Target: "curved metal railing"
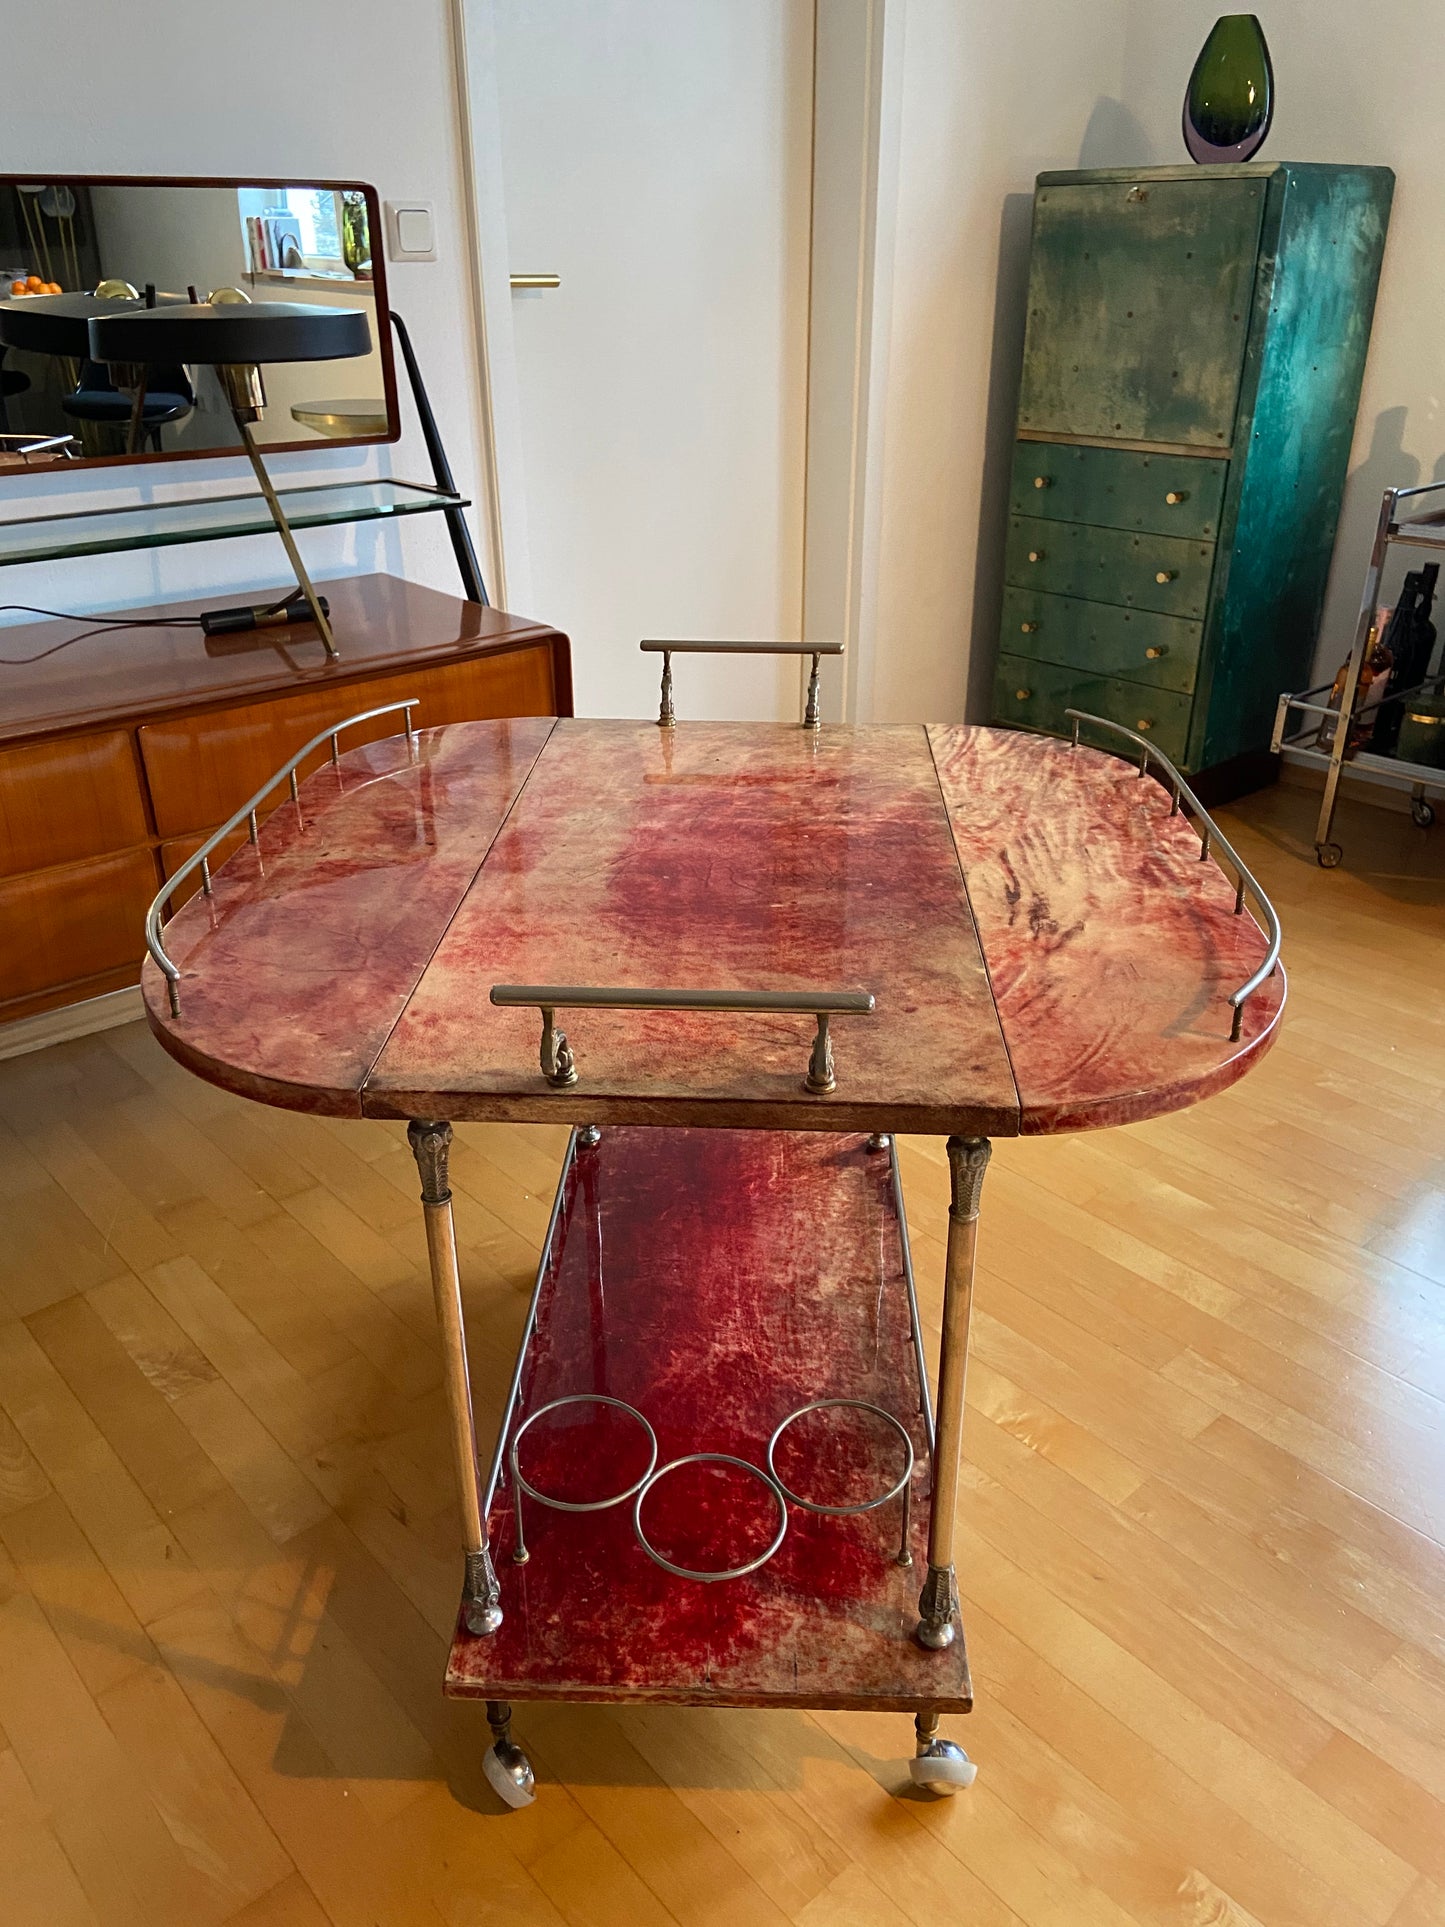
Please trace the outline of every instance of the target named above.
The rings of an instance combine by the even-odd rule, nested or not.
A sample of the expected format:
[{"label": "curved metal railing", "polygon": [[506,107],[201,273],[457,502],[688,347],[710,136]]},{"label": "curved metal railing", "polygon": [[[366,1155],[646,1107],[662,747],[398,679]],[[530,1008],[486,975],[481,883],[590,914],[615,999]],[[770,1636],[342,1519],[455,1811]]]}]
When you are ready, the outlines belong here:
[{"label": "curved metal railing", "polygon": [[1129,740],[1140,751],[1139,774],[1144,777],[1152,764],[1163,771],[1173,795],[1171,815],[1177,814],[1183,802],[1194,812],[1201,839],[1200,861],[1206,861],[1215,851],[1222,854],[1234,871],[1236,890],[1235,914],[1242,914],[1248,897],[1261,914],[1252,917],[1268,942],[1264,960],[1250,978],[1227,998],[1233,1010],[1231,1041],[1237,1041],[1241,1035],[1243,1003],[1271,977],[1277,967],[1281,943],[1279,918],[1267,896],[1173,763],[1139,733],[1111,720],[1071,708],[1064,712],[1073,724],[1073,747],[1079,746],[1081,725],[1085,724],[1112,732]]},{"label": "curved metal railing", "polygon": [[180,1017],[179,983],[181,972],[162,944],[163,910],[179,886],[199,869],[205,895],[213,893],[209,857],[244,822],[253,845],[259,842],[258,809],[278,783],[289,778],[291,801],[298,801],[297,767],[314,751],[329,740],[333,765],[340,759],[339,737],[344,730],[385,715],[404,712],[407,743],[414,746],[416,736],[411,713],[421,699],[410,698],[361,712],[322,730],[308,742],[178,868],[153,899],[145,915],[145,941],[150,956],[166,977],[171,1016]]}]

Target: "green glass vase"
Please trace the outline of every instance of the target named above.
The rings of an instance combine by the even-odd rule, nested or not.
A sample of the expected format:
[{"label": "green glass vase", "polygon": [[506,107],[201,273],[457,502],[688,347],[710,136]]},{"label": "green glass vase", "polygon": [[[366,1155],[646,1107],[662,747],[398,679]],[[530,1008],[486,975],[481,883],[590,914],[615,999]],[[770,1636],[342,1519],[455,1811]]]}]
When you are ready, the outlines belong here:
[{"label": "green glass vase", "polygon": [[1242,162],[1251,158],[1265,142],[1271,124],[1274,102],[1273,72],[1267,42],[1257,17],[1249,13],[1222,16],[1215,24],[1200,51],[1190,77],[1183,108],[1183,137],[1189,154],[1196,163]]}]

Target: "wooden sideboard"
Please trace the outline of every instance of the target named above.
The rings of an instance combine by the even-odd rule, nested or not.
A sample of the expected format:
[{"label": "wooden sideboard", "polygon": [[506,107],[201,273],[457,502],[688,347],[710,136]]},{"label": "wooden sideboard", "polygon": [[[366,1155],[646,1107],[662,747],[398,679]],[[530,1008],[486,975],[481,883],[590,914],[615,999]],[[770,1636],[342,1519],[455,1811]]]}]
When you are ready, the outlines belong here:
[{"label": "wooden sideboard", "polygon": [[[79,620],[0,628],[0,1025],[130,985],[138,981],[144,911],[162,882],[300,746],[334,720],[404,697],[416,697],[418,725],[507,716],[572,714],[568,638],[549,627],[382,574],[323,582],[341,661],[328,663],[311,624],[209,639],[198,628],[90,628]],[[215,597],[128,612],[139,619],[184,616],[218,604]],[[351,732],[349,743],[392,732],[395,717]]]}]

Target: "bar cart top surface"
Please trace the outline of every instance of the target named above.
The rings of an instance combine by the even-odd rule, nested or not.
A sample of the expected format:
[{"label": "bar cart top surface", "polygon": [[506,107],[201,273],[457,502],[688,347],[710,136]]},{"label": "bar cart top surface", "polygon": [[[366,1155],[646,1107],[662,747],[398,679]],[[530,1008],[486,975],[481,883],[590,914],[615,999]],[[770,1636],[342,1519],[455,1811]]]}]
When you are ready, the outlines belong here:
[{"label": "bar cart top surface", "polygon": [[[1286,990],[1279,968],[1233,1011],[1229,999],[1267,957],[1268,939],[1167,789],[1115,755],[1049,738],[971,726],[801,729],[784,725],[517,719],[424,729],[348,751],[318,769],[163,927],[175,983],[148,959],[142,979],[151,1026],[178,1060],[218,1085],[260,1100],[324,1115],[1007,1135],[1122,1123],[1179,1108],[1235,1082],[1273,1041]],[[489,990],[503,984],[793,993],[796,1011],[558,1008],[576,1056],[577,1082],[555,1089],[538,1063],[539,1007],[495,1008]],[[832,1018],[837,1084],[825,1094],[804,1089],[814,993],[871,992],[875,1008]]]}]

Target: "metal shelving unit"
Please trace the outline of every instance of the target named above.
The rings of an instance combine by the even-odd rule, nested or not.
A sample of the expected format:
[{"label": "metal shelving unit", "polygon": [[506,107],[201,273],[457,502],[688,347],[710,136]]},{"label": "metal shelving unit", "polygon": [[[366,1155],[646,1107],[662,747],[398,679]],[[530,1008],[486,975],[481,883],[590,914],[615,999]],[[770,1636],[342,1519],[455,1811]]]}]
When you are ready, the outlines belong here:
[{"label": "metal shelving unit", "polygon": [[[1379,636],[1379,585],[1388,553],[1393,545],[1445,551],[1445,506],[1426,507],[1417,498],[1445,493],[1445,480],[1419,486],[1385,490],[1365,582],[1356,631],[1339,706],[1330,704],[1333,682],[1279,697],[1271,749],[1289,763],[1325,771],[1325,785],[1315,839],[1316,860],[1325,868],[1338,867],[1344,851],[1331,837],[1341,778],[1346,766],[1364,781],[1409,792],[1413,819],[1423,829],[1433,825],[1436,813],[1432,795],[1445,799],[1445,769],[1361,750],[1351,756],[1348,745],[1360,713],[1361,672]],[[1411,701],[1445,688],[1444,669],[1412,689],[1387,694],[1381,705]],[[1401,504],[1411,505],[1402,516]]]}]

